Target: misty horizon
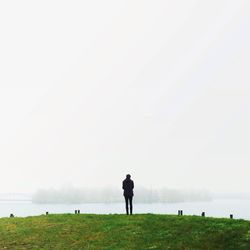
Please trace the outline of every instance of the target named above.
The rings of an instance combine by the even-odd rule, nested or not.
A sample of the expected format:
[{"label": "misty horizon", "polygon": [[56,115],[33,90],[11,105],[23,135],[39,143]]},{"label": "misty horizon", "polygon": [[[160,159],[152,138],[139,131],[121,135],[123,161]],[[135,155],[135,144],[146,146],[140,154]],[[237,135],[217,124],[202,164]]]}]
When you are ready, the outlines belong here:
[{"label": "misty horizon", "polygon": [[[31,193],[0,193],[0,202],[16,202],[14,201],[31,202],[37,204],[74,204],[97,203],[112,203],[123,202],[124,199],[122,194],[123,190],[115,187],[107,186],[100,188],[93,188],[70,186],[63,186],[59,188],[53,188],[39,189]],[[210,190],[188,189],[176,189],[168,187],[160,188],[152,188],[140,186],[136,188],[135,195],[135,203],[178,203],[210,201],[225,199],[228,199],[250,200],[250,192],[215,192]]]}]

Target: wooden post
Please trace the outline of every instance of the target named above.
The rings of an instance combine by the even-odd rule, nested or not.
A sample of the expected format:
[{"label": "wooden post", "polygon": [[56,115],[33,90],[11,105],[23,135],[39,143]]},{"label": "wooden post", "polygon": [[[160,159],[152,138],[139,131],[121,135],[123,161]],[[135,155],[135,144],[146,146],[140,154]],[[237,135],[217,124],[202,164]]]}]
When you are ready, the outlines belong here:
[{"label": "wooden post", "polygon": [[14,214],[10,214],[10,217],[14,217]]},{"label": "wooden post", "polygon": [[204,217],[205,217],[205,212],[202,212],[201,216]]},{"label": "wooden post", "polygon": [[46,215],[49,215],[49,212],[46,212]]},{"label": "wooden post", "polygon": [[230,214],[230,219],[233,219],[233,214]]}]

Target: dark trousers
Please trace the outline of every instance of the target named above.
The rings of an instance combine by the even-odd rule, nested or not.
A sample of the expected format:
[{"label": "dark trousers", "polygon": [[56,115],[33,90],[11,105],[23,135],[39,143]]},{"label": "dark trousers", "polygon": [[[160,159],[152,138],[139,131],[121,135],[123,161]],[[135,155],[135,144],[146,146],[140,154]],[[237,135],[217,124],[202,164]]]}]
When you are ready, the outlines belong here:
[{"label": "dark trousers", "polygon": [[129,202],[130,208],[130,214],[132,214],[133,207],[132,202],[133,197],[131,196],[124,196],[125,198],[126,206],[126,210],[127,216],[129,213],[128,204]]}]

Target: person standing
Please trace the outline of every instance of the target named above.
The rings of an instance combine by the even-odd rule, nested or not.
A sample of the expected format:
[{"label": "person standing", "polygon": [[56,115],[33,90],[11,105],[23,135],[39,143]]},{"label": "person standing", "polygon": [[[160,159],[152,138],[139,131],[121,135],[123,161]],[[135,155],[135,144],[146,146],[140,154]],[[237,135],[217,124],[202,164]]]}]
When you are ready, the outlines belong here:
[{"label": "person standing", "polygon": [[[124,191],[124,194],[123,192],[125,199],[126,207],[126,211],[127,215],[129,214],[129,210],[128,207],[130,204],[130,213],[132,216],[133,208],[132,202],[134,194],[133,191],[134,187],[134,183],[132,179],[131,181],[131,176],[132,175],[128,174],[127,173],[125,181],[124,179],[122,183],[122,187]],[[129,205],[128,204],[129,202]]]}]

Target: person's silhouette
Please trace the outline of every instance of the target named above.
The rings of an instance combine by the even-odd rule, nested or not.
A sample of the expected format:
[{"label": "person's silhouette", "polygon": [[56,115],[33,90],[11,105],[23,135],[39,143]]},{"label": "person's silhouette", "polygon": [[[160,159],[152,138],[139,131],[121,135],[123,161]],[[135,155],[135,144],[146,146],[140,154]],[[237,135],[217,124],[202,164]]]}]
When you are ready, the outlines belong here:
[{"label": "person's silhouette", "polygon": [[131,177],[129,173],[128,175],[127,173],[126,178],[123,182],[122,185],[123,191],[124,189],[124,194],[126,206],[126,210],[127,216],[129,213],[128,206],[128,202],[130,206],[130,213],[132,216],[133,207],[132,202],[134,193],[133,192],[134,187],[134,183],[131,179]]}]

